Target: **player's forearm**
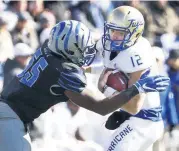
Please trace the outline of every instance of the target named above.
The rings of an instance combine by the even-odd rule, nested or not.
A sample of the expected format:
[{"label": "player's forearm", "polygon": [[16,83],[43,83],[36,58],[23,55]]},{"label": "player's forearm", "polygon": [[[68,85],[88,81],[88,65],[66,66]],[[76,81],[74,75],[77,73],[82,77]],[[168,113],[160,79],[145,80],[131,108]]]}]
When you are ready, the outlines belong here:
[{"label": "player's forearm", "polygon": [[136,90],[135,86],[133,86],[123,91],[116,93],[110,97],[108,97],[100,102],[100,105],[102,108],[103,109],[101,114],[104,115],[108,114],[120,108],[126,104],[127,103],[133,100],[131,99],[136,97],[134,96],[137,96],[139,93],[137,89]]},{"label": "player's forearm", "polygon": [[100,100],[94,103],[94,106],[92,107],[93,111],[101,115],[106,115],[120,108],[125,104],[129,102],[132,98],[139,94],[139,93],[135,86],[133,86],[123,91],[115,93],[115,94],[102,100]]},{"label": "player's forearm", "polygon": [[[139,93],[136,87],[134,86],[131,87],[121,92],[115,94],[110,97],[107,97],[107,98],[98,90],[94,90],[89,91],[88,89],[84,90],[81,94],[70,91],[66,91],[65,93],[68,97],[71,100],[78,105],[92,111],[101,115],[106,115],[120,108],[125,104],[128,102],[135,96]],[[94,91],[96,92],[94,94]]]}]

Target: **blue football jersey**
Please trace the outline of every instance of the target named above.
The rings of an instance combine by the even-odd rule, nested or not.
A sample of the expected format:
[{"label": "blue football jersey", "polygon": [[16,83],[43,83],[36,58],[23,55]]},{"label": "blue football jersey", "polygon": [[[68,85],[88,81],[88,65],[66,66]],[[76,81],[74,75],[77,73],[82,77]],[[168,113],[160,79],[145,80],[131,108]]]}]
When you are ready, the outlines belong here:
[{"label": "blue football jersey", "polygon": [[68,90],[80,93],[85,88],[86,84],[86,79],[85,74],[82,68],[76,65],[71,62],[66,60],[61,57],[54,54],[44,45],[44,46],[36,51],[28,65],[20,74],[15,77],[3,91],[1,96],[13,109],[19,116],[24,123],[30,122],[36,118],[42,113],[49,109],[52,106],[60,102],[64,102],[69,100],[64,93],[65,90]]}]

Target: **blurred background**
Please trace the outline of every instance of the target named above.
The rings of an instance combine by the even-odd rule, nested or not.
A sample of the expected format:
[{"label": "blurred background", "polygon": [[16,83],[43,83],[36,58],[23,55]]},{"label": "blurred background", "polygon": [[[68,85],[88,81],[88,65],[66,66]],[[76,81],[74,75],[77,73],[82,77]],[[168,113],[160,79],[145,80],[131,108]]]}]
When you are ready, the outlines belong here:
[{"label": "blurred background", "polygon": [[[152,46],[152,52],[155,56],[158,63],[159,70],[162,75],[168,75],[171,79],[171,85],[166,92],[161,93],[161,102],[163,109],[163,113],[162,113],[165,125],[165,132],[160,140],[154,144],[153,151],[179,151],[179,130],[178,126],[179,122],[179,1],[168,1],[164,0],[156,1],[142,1],[138,0],[126,1],[97,0],[85,1],[71,0],[73,1],[51,1],[35,0],[31,1],[23,0],[19,1],[3,0],[5,1],[0,0],[0,91],[15,76],[23,70],[27,64],[31,56],[42,43],[48,38],[51,28],[59,21],[70,19],[81,21],[91,29],[97,41],[101,37],[103,30],[103,25],[109,13],[115,8],[122,5],[127,5],[135,7],[143,14],[145,21],[145,29],[143,35],[145,37],[149,40]],[[43,114],[30,125],[30,133],[32,141],[32,151],[45,151],[49,150],[54,151],[103,151],[107,140],[111,132],[104,129],[104,123],[107,117],[103,117],[79,107],[69,102],[67,103],[61,103],[53,107]],[[102,67],[102,63],[99,61],[98,66],[91,68],[89,73],[87,73],[88,81],[92,86],[96,85]]]}]

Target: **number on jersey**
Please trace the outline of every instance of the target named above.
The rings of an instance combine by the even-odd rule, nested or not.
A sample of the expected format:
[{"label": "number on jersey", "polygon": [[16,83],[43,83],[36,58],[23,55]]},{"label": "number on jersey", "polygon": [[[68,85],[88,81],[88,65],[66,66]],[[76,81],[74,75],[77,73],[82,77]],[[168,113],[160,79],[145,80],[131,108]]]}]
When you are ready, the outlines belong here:
[{"label": "number on jersey", "polygon": [[42,73],[48,65],[47,61],[45,59],[42,55],[41,49],[38,49],[31,60],[28,65],[21,74],[20,74],[16,76],[20,79],[19,81],[24,84],[30,87],[32,87],[38,79],[40,75],[41,71]]},{"label": "number on jersey", "polygon": [[143,64],[143,63],[140,56],[138,55],[133,55],[135,56],[131,57],[131,60],[133,67],[139,66]]}]

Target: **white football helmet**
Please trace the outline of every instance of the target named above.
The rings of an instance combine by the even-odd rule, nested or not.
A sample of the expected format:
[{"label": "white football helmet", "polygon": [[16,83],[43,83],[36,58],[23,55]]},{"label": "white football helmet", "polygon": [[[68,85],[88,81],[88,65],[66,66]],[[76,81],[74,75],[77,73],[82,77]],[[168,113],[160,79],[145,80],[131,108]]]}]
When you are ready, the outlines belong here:
[{"label": "white football helmet", "polygon": [[70,60],[74,63],[81,66],[91,64],[96,54],[96,50],[94,46],[94,41],[92,35],[92,34],[88,28],[82,23],[74,20],[68,20],[60,22],[57,24],[52,29],[50,35],[48,44],[48,48],[53,52],[58,55],[60,55],[66,59]]},{"label": "white football helmet", "polygon": [[[104,27],[104,34],[102,40],[104,49],[110,51],[122,51],[130,47],[136,43],[138,39],[142,34],[144,29],[144,19],[142,14],[135,8],[128,6],[120,6],[112,11],[108,18],[107,22],[105,22]],[[124,34],[123,38],[119,40],[117,39],[112,38],[112,33],[117,31],[118,32],[123,32]]]}]

